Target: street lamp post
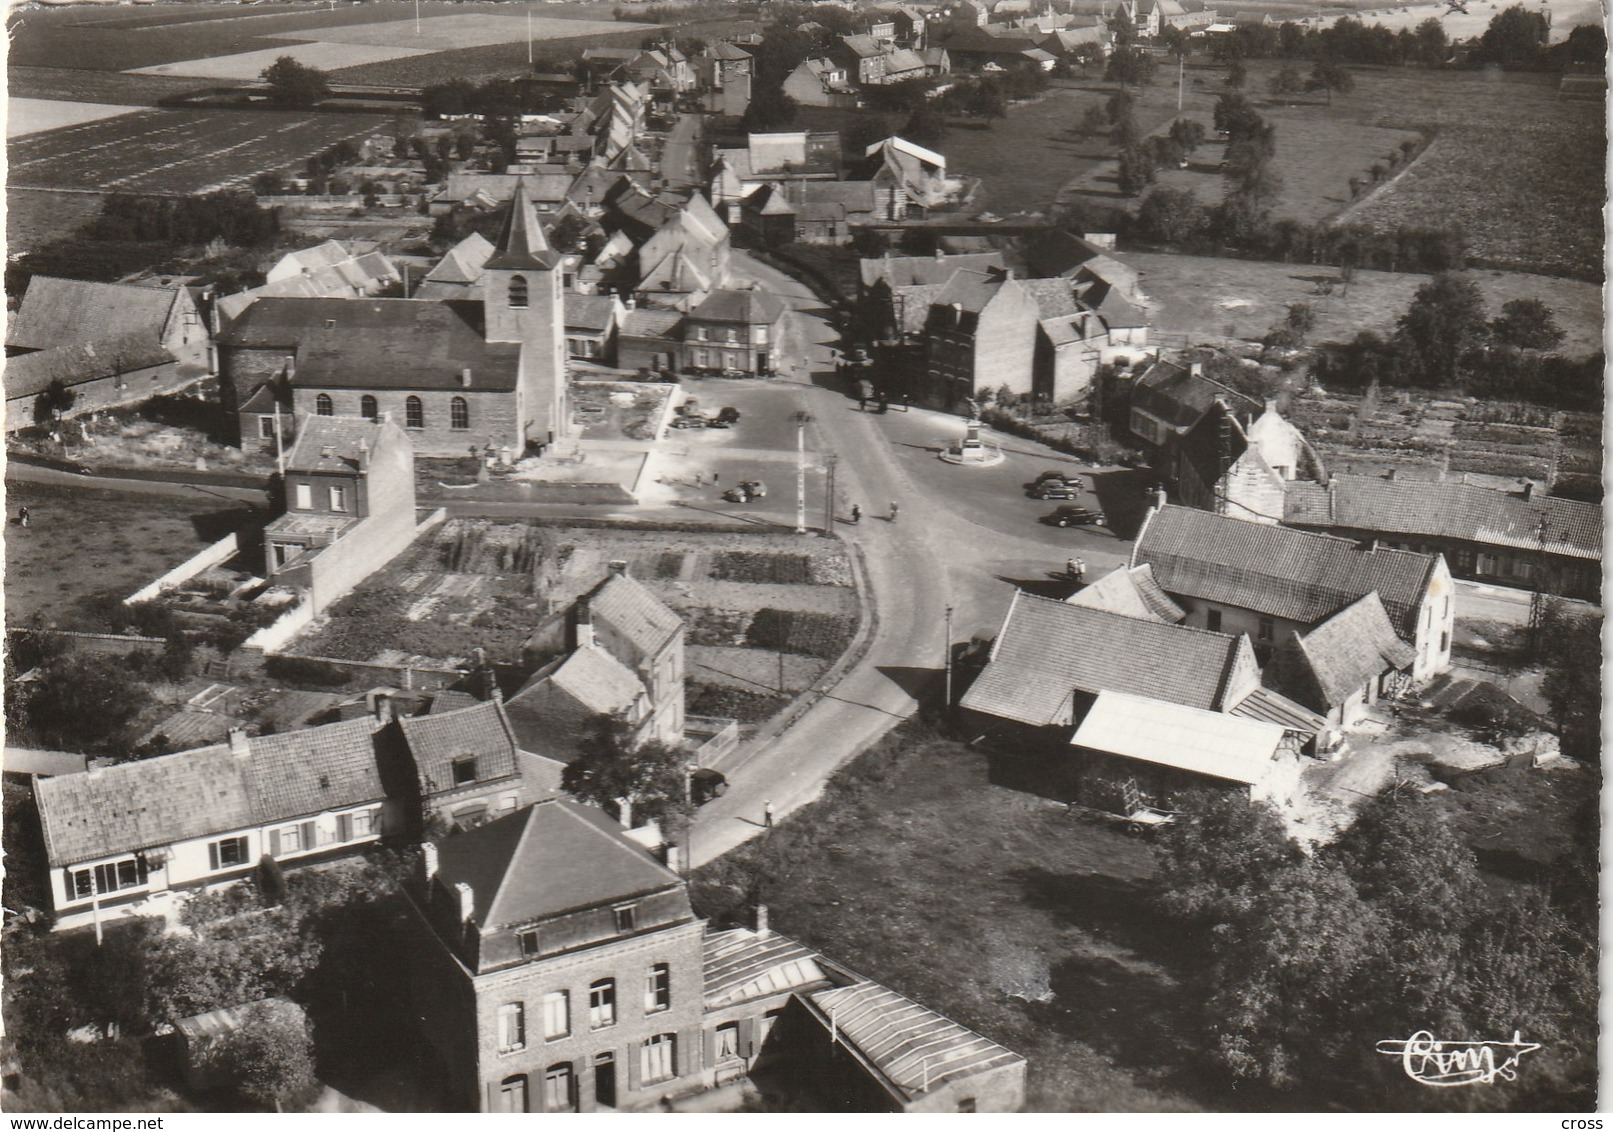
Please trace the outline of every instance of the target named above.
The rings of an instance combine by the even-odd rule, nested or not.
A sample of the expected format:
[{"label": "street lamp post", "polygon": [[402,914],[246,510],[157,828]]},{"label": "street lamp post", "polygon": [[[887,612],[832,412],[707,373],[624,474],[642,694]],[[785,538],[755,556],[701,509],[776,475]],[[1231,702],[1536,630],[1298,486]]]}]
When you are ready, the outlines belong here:
[{"label": "street lamp post", "polygon": [[945,611],[945,681],[943,715],[949,714],[951,709],[952,696],[953,663],[952,658],[952,621],[953,607],[949,605]]},{"label": "street lamp post", "polygon": [[794,414],[798,432],[797,475],[797,505],[796,534],[807,534],[806,519],[805,487],[806,477],[805,444],[805,432],[807,424],[812,420],[811,414],[801,409]]},{"label": "street lamp post", "polygon": [[836,454],[830,453],[826,456],[825,464],[826,470],[826,493],[824,507],[823,537],[829,537],[835,532],[835,479],[837,459]]}]

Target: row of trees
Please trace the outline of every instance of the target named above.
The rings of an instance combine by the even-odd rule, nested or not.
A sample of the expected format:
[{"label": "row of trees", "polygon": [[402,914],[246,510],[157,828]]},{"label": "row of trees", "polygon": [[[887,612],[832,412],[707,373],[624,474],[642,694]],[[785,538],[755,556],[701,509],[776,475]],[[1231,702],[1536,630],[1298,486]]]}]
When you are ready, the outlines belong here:
[{"label": "row of trees", "polygon": [[[1596,826],[1594,805],[1580,818],[1577,848],[1566,854],[1551,891],[1528,884],[1497,886],[1480,874],[1474,854],[1434,798],[1394,787],[1365,804],[1355,822],[1334,844],[1306,856],[1287,836],[1276,811],[1230,794],[1195,796],[1188,820],[1168,830],[1161,841],[1159,877],[1164,911],[1190,932],[1203,932],[1208,954],[1203,981],[1208,1004],[1205,1046],[1210,1058],[1239,1080],[1281,1090],[1305,1089],[1308,1102],[1364,1103],[1376,1110],[1410,1110],[1451,1104],[1529,1108],[1536,1097],[1589,1097],[1594,1075],[1596,1008]],[[1527,1078],[1490,1092],[1429,1089],[1409,1080],[1398,1061],[1375,1052],[1380,1039],[1407,1038],[1420,1029],[1445,1038],[1509,1040],[1515,1031],[1545,1047],[1531,1056]]]}]

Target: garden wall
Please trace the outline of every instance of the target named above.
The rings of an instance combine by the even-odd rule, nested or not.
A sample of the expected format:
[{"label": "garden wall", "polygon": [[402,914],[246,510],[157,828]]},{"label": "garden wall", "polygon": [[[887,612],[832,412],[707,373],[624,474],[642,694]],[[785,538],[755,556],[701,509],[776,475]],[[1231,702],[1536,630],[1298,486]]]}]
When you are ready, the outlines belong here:
[{"label": "garden wall", "polygon": [[123,604],[132,605],[150,600],[169,589],[176,587],[209,568],[224,562],[236,554],[240,546],[237,533],[230,533],[219,541],[204,549],[125,599]]}]

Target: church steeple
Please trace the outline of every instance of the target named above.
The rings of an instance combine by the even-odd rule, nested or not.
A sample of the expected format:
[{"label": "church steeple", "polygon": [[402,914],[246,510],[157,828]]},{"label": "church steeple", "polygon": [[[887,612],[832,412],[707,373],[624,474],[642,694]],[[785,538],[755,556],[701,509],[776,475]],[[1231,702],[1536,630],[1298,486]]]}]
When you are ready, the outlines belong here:
[{"label": "church steeple", "polygon": [[524,179],[518,179],[509,211],[492,256],[485,265],[489,270],[552,270],[559,265],[561,258],[548,244],[537,217],[536,211],[526,191]]}]

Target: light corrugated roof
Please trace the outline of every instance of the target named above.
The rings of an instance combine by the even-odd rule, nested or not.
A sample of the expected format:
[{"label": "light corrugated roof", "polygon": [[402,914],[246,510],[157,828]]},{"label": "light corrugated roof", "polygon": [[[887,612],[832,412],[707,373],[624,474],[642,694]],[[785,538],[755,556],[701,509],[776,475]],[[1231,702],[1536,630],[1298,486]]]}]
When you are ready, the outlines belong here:
[{"label": "light corrugated roof", "polygon": [[1287,730],[1316,735],[1328,727],[1326,718],[1268,688],[1261,687],[1254,690],[1230,710],[1231,715],[1277,724]]},{"label": "light corrugated roof", "polygon": [[740,928],[719,932],[708,932],[704,940],[704,997],[707,1010],[814,985],[827,980],[816,953],[795,941],[776,933],[759,934],[749,929]]},{"label": "light corrugated roof", "polygon": [[1070,742],[1073,746],[1250,785],[1260,782],[1271,769],[1284,737],[1284,728],[1275,724],[1114,692],[1100,693]]}]

